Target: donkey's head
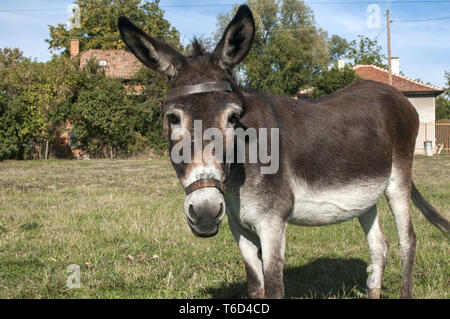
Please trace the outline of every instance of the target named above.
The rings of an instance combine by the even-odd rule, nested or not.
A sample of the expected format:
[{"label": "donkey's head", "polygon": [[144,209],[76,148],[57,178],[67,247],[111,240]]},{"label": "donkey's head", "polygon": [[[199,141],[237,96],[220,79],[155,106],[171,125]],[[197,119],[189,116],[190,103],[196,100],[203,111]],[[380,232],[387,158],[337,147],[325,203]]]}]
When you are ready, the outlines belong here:
[{"label": "donkey's head", "polygon": [[217,234],[220,222],[225,215],[224,184],[228,174],[230,162],[226,160],[236,123],[246,110],[241,100],[242,94],[232,78],[232,69],[243,60],[249,51],[253,41],[255,29],[254,21],[250,9],[243,4],[238,10],[235,16],[226,29],[219,43],[212,53],[208,53],[194,40],[192,56],[185,57],[170,46],[145,33],[125,17],[119,17],[119,28],[123,39],[127,46],[141,62],[150,68],[163,74],[170,80],[170,89],[162,108],[164,132],[170,142],[171,160],[181,183],[186,190],[187,197],[184,206],[188,224],[196,236],[207,237]]}]

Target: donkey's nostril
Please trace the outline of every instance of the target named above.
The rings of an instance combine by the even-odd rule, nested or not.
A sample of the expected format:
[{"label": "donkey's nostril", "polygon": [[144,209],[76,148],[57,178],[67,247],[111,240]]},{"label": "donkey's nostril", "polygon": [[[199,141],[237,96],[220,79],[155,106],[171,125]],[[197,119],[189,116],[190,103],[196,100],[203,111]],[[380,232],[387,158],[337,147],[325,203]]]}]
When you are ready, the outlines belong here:
[{"label": "donkey's nostril", "polygon": [[221,220],[224,214],[224,203],[216,203],[214,204],[208,201],[206,201],[199,204],[189,204],[188,209],[187,216],[190,222],[195,225],[199,225],[205,223],[216,222],[219,220]]},{"label": "donkey's nostril", "polygon": [[220,218],[223,212],[223,202],[222,204],[221,202],[219,211],[215,218],[218,219]]},{"label": "donkey's nostril", "polygon": [[191,205],[190,203],[189,208],[188,217],[190,221],[194,224],[195,224],[198,219],[198,218],[195,213],[194,210],[192,203]]}]

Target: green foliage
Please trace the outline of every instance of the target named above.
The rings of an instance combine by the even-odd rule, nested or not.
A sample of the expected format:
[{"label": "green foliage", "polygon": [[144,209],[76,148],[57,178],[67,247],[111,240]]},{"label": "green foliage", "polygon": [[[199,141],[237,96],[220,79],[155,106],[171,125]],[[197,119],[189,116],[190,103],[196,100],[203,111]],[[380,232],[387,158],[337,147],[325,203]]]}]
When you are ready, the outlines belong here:
[{"label": "green foliage", "polygon": [[330,60],[331,62],[335,62],[339,59],[344,58],[348,53],[350,48],[348,43],[347,40],[337,35],[332,35],[332,36],[329,40],[329,50],[330,50],[329,54]]},{"label": "green foliage", "polygon": [[441,95],[436,98],[436,120],[446,119],[450,119],[450,72],[445,71],[445,77],[447,81],[446,87],[446,91]]},{"label": "green foliage", "polygon": [[105,77],[101,77],[89,83],[87,89],[83,90],[79,93],[78,100],[73,106],[75,130],[81,145],[84,148],[92,155],[98,155],[103,152],[104,154],[106,147],[112,153],[120,149],[126,148],[128,142],[133,138],[134,128],[132,122],[132,107],[127,99],[125,90],[120,82],[114,79],[110,79]]},{"label": "green foliage", "polygon": [[27,60],[30,60],[23,56],[23,52],[21,51],[17,48],[9,48],[5,47],[0,49],[0,67],[3,70],[12,66],[22,63]]},{"label": "green foliage", "polygon": [[443,96],[439,96],[436,100],[436,120],[446,119],[450,119],[450,101],[448,97]]},{"label": "green foliage", "polygon": [[[162,150],[165,146],[161,134],[162,130],[159,119],[160,100],[162,95],[161,86],[150,85],[136,96],[130,87],[125,87],[121,80],[108,78],[93,69],[94,73],[90,74],[81,82],[82,86],[73,105],[71,120],[73,121],[74,127],[71,133],[72,142],[77,144],[93,157],[114,157],[127,155],[144,150],[150,146],[157,150]],[[147,72],[141,70],[139,77],[146,77],[141,74]],[[137,84],[142,79],[136,79]]]},{"label": "green foliage", "polygon": [[117,20],[119,16],[124,15],[128,17],[149,33],[166,41],[176,47],[179,46],[179,33],[168,21],[164,19],[164,11],[159,8],[159,1],[150,2],[138,0],[78,0],[74,3],[79,7],[80,13],[79,27],[68,28],[65,24],[59,24],[56,26],[49,26],[50,39],[45,40],[47,41],[51,50],[63,50],[65,55],[69,55],[70,49],[70,41],[75,38],[80,40],[80,50],[97,49],[124,49],[125,45],[122,40],[117,25]]},{"label": "green foliage", "polygon": [[[106,156],[107,148],[110,156],[134,153],[150,146],[155,150],[160,151],[168,147],[162,136],[162,128],[160,112],[160,107],[167,88],[166,79],[143,67],[134,78],[123,88],[124,83],[120,84],[118,80],[109,80],[97,74],[96,65],[91,65],[85,70],[87,74],[78,74],[73,85],[78,86],[77,92],[73,96],[71,101],[75,106],[72,114],[76,120],[75,129],[79,144],[93,156]],[[159,1],[149,2],[138,0],[79,0],[74,3],[80,8],[81,17],[79,27],[68,28],[64,25],[50,26],[50,35],[51,39],[47,40],[51,49],[62,50],[67,55],[69,51],[70,39],[79,38],[81,50],[96,49],[126,49],[117,27],[117,18],[121,15],[127,16],[147,32],[167,42],[179,50],[184,50],[179,41],[179,33],[164,17],[164,11],[159,8]],[[93,113],[88,117],[89,112],[82,112],[83,108],[90,109]],[[138,92],[132,92],[135,86],[139,87]],[[102,101],[109,89],[111,93]],[[106,118],[100,118],[105,111]],[[106,106],[108,110],[100,110]]]},{"label": "green foliage", "polygon": [[[72,144],[83,149],[92,157],[111,157],[124,156],[142,151],[150,147],[157,151],[163,151],[167,146],[162,134],[160,107],[167,88],[165,79],[144,68],[139,71],[135,79],[125,85],[122,80],[107,78],[97,64],[92,59],[83,70],[78,67],[78,61],[71,60],[62,55],[46,63],[38,63],[24,57],[11,50],[4,50],[0,56],[1,61],[9,61],[0,65],[0,86],[2,94],[0,96],[0,159],[17,159],[28,158],[35,145],[49,141],[51,155],[57,152],[58,139],[65,128],[64,123],[69,122],[73,128],[69,134]],[[140,92],[133,92],[133,87],[141,86]],[[45,157],[41,150],[40,156]]]},{"label": "green foliage", "polygon": [[[240,81],[249,89],[265,91],[291,96],[295,95],[299,89],[314,86],[321,86],[313,94],[318,96],[333,92],[357,80],[353,71],[347,69],[342,73],[336,70],[327,70],[327,66],[331,63],[335,65],[338,59],[343,58],[351,60],[352,64],[373,64],[384,67],[383,63],[386,58],[382,53],[381,48],[376,41],[362,36],[350,42],[336,35],[329,38],[326,32],[316,25],[312,10],[302,2],[291,0],[250,0],[248,3],[254,15],[256,26],[256,33],[253,46],[247,57],[238,68],[237,73]],[[218,40],[237,9],[237,5],[230,13],[218,15],[217,31],[215,37]]]},{"label": "green foliage", "polygon": [[313,98],[327,95],[337,91],[351,84],[360,80],[360,77],[356,74],[354,70],[348,66],[346,66],[342,69],[338,69],[337,67],[333,67],[329,70],[323,71],[319,77],[313,82],[314,91],[310,94]]},{"label": "green foliage", "polygon": [[23,53],[19,49],[0,48],[0,160],[7,158],[22,158],[25,151],[29,136],[24,129],[25,124],[30,118],[30,108],[25,98],[29,84],[34,83],[37,76],[37,63],[23,56]]},{"label": "green foliage", "polygon": [[[303,2],[291,0],[280,1],[272,0],[250,0],[248,3],[254,15],[256,26],[256,32],[253,47],[246,58],[239,67],[238,73],[242,78],[242,82],[250,89],[266,91],[289,96],[294,96],[299,88],[309,84],[321,69],[325,68],[328,62],[327,35],[315,23],[313,13]],[[218,16],[218,29],[216,35],[217,40],[221,35],[237,9],[236,5],[232,12]]]},{"label": "green foliage", "polygon": [[156,151],[160,152],[166,149],[168,145],[163,134],[162,123],[161,106],[165,98],[168,88],[168,84],[166,78],[159,74],[147,68],[144,67],[139,70],[134,79],[130,82],[130,86],[134,85],[143,89],[138,95],[131,95],[130,97],[134,105],[139,105],[148,113],[145,122],[141,122],[137,127],[146,139],[147,143]]},{"label": "green foliage", "polygon": [[355,40],[351,41],[348,45],[348,51],[346,57],[352,61],[353,65],[361,64],[374,65],[384,68],[387,68],[387,65],[383,62],[388,58],[381,52],[382,48],[378,45],[377,40],[372,40],[359,34],[359,41]]},{"label": "green foliage", "polygon": [[[19,49],[0,49],[0,159],[36,157],[35,146],[40,145],[38,158],[42,157],[42,145],[48,143],[50,155],[56,155],[61,133],[66,130],[66,123],[70,123],[72,128],[69,134],[71,144],[83,149],[93,157],[112,157],[129,155],[151,147],[158,152],[168,147],[162,136],[160,107],[167,88],[166,80],[149,70],[143,68],[133,80],[127,82],[117,79],[108,79],[93,60],[81,71],[78,59],[69,59],[70,41],[74,38],[79,39],[81,50],[94,49],[125,49],[124,44],[121,39],[117,26],[117,18],[121,15],[126,15],[148,32],[182,51],[178,31],[163,17],[164,11],[159,8],[159,1],[147,2],[136,0],[79,0],[75,2],[80,9],[81,19],[78,27],[68,28],[64,25],[49,26],[50,36],[48,42],[51,50],[62,50],[63,54],[53,57],[48,63],[39,63],[23,56]],[[138,91],[132,91],[138,86]]]},{"label": "green foliage", "polygon": [[24,57],[18,49],[1,49],[0,56],[0,84],[2,103],[0,134],[0,145],[1,151],[0,158],[25,158],[25,152],[35,144],[47,141],[54,142],[58,135],[58,129],[67,116],[66,101],[71,94],[71,88],[68,75],[73,71],[73,63],[68,58],[55,56],[47,63],[40,63]]},{"label": "green foliage", "polygon": [[26,145],[26,140],[19,134],[23,125],[23,115],[25,112],[25,104],[21,96],[17,96],[8,101],[4,98],[0,100],[0,160],[8,158],[12,158],[19,159],[25,151]]},{"label": "green foliage", "polygon": [[[309,95],[312,97],[318,97],[330,94],[339,90],[352,83],[361,80],[350,66],[358,64],[373,64],[382,67],[386,67],[382,62],[387,58],[382,54],[381,49],[376,40],[371,40],[363,36],[359,36],[359,42],[354,40],[349,43],[344,39],[334,34],[329,41],[329,58],[333,65],[330,69],[321,71],[319,75],[312,80],[310,87],[314,87],[313,92]],[[351,63],[340,70],[337,66],[337,60],[342,58],[350,59]]]}]

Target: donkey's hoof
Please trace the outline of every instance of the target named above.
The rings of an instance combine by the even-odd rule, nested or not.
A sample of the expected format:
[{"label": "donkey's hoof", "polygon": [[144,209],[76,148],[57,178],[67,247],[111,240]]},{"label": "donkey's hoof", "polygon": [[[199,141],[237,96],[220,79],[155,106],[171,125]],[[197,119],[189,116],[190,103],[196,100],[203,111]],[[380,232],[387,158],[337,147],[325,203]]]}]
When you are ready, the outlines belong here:
[{"label": "donkey's hoof", "polygon": [[368,294],[368,298],[371,299],[380,299],[381,292],[381,288],[371,288],[370,290],[369,288]]}]

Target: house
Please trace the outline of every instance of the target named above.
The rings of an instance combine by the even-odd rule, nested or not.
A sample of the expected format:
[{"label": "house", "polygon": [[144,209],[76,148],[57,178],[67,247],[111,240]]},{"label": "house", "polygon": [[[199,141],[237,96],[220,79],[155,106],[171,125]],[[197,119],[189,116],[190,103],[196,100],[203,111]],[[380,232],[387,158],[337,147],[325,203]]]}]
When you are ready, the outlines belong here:
[{"label": "house", "polygon": [[[400,73],[399,58],[391,58],[392,86],[396,88],[406,96],[418,112],[420,123],[419,133],[416,142],[415,154],[424,154],[424,141],[432,141],[433,149],[436,150],[435,123],[435,104],[437,96],[444,92],[444,89],[409,78]],[[353,67],[356,74],[362,78],[368,80],[372,80],[389,84],[389,71],[383,68],[373,65],[357,65]],[[307,95],[312,91],[312,87],[298,92],[298,95]],[[340,61],[339,65],[342,69],[344,63]]]},{"label": "house", "polygon": [[[424,154],[424,142],[427,140],[432,142],[433,149],[436,149],[435,122],[435,104],[437,96],[444,92],[444,89],[412,79],[400,74],[399,58],[391,58],[392,82],[392,86],[396,88],[406,96],[418,112],[420,124],[418,136],[416,140],[416,147],[415,152],[418,154]],[[364,79],[377,81],[385,83],[389,83],[389,74],[388,70],[372,65],[355,65],[354,69],[357,75]]]},{"label": "house", "polygon": [[[133,54],[124,50],[114,50],[92,49],[80,52],[80,47],[79,40],[73,39],[70,44],[70,57],[72,58],[79,57],[80,67],[84,68],[88,63],[92,59],[97,62],[100,67],[103,68],[107,77],[116,78],[124,80],[124,87],[132,94],[139,94],[145,88],[140,85],[127,85],[127,82],[133,78],[143,65]],[[59,140],[60,147],[69,146],[73,157],[78,158],[86,157],[85,153],[71,142],[71,135],[72,123],[67,122],[63,124],[65,128],[60,136]]]},{"label": "house", "polygon": [[132,79],[142,66],[142,63],[131,53],[124,50],[114,50],[92,49],[84,51],[80,53],[78,40],[71,40],[70,55],[73,58],[79,55],[80,61],[80,67],[82,68],[86,66],[90,59],[94,59],[105,71],[105,75],[112,78],[119,78],[124,80],[128,80]]}]

